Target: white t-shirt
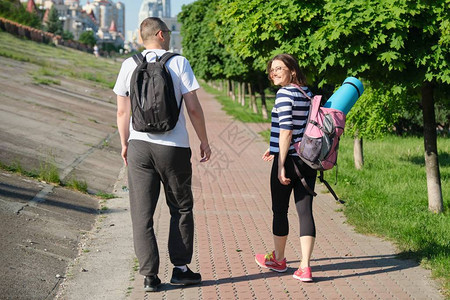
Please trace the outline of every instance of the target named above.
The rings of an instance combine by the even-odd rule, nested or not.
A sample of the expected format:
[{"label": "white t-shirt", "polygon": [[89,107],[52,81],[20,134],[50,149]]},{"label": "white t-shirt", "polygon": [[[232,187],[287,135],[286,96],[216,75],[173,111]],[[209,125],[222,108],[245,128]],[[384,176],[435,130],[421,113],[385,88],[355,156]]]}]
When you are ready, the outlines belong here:
[{"label": "white t-shirt", "polygon": [[[130,120],[130,133],[129,140],[140,140],[163,145],[189,148],[189,139],[186,127],[186,120],[184,114],[184,105],[182,105],[178,122],[172,130],[162,133],[155,134],[135,131]],[[200,87],[189,63],[185,57],[179,55],[170,58],[166,65],[171,73],[176,97],[179,105],[181,100],[182,95],[196,90]],[[129,96],[130,90],[130,86],[132,74],[137,66],[132,56],[123,62],[115,85],[113,91],[120,96]],[[155,49],[153,50],[145,50],[141,53],[145,56],[148,52],[154,52],[147,55],[147,61],[151,62],[155,60],[155,52],[158,57],[163,55],[166,51],[162,49]]]}]

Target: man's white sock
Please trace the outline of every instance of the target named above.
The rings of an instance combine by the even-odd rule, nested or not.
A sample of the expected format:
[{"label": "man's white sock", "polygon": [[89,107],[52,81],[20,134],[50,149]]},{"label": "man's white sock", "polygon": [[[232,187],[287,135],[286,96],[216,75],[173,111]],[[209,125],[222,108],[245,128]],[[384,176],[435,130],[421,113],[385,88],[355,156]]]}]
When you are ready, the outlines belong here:
[{"label": "man's white sock", "polygon": [[181,266],[175,266],[175,267],[180,269],[184,272],[188,271],[187,270],[187,266],[185,265]]}]

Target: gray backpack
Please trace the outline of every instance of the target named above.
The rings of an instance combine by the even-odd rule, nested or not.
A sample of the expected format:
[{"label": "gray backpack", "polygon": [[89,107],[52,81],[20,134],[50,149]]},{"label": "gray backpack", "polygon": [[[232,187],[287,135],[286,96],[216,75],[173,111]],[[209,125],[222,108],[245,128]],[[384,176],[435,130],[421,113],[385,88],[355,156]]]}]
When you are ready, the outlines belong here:
[{"label": "gray backpack", "polygon": [[147,62],[146,58],[140,53],[133,55],[133,58],[137,65],[131,77],[130,94],[132,113],[132,123],[134,130],[142,132],[156,133],[160,133],[172,130],[176,125],[179,117],[182,101],[182,97],[179,106],[176,98],[171,74],[165,64],[172,57],[179,54],[166,52],[160,58],[156,55],[156,62]]}]

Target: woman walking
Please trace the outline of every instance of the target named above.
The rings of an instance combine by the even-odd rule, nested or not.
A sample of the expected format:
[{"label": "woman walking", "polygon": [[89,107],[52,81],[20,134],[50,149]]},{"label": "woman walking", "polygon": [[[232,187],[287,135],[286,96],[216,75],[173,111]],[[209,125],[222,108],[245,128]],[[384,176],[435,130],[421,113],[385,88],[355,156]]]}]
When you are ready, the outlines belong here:
[{"label": "woman walking", "polygon": [[310,97],[314,96],[306,86],[306,80],[299,67],[298,63],[293,56],[286,54],[280,54],[269,60],[267,68],[269,78],[274,85],[281,86],[277,93],[274,107],[272,111],[272,119],[270,143],[270,147],[263,155],[262,159],[266,161],[273,161],[270,180],[273,217],[273,230],[274,250],[266,254],[256,254],[255,260],[259,266],[283,273],[287,270],[285,254],[285,247],[289,231],[288,216],[289,199],[293,189],[296,208],[300,222],[300,240],[302,256],[300,266],[293,276],[297,280],[308,282],[313,280],[310,265],[310,258],[314,247],[316,232],[312,209],[313,196],[304,187],[295,170],[296,166],[310,188],[314,189],[317,172],[302,162],[296,153],[293,144],[301,141],[308,117],[310,101],[304,94]]}]

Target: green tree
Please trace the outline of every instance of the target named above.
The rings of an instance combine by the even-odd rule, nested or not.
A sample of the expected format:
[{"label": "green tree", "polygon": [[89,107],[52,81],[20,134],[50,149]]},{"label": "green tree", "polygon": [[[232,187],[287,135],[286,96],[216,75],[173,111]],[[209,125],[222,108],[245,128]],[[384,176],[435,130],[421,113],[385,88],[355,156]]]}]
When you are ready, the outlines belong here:
[{"label": "green tree", "polygon": [[[215,16],[208,17],[199,24],[199,30],[212,27],[217,41],[210,37],[211,53],[219,49],[244,64],[247,74],[256,71],[264,71],[267,60],[275,54],[282,52],[294,54],[307,75],[309,82],[321,87],[329,96],[334,88],[340,86],[347,76],[355,76],[363,80],[367,90],[348,117],[349,130],[364,136],[376,137],[392,129],[400,117],[413,112],[417,102],[422,109],[429,207],[433,211],[442,211],[442,196],[437,152],[436,135],[435,103],[449,111],[449,99],[450,70],[449,66],[450,18],[447,0],[382,0],[378,1],[356,0],[317,0],[313,1],[265,0],[216,0],[209,8],[215,11]],[[225,71],[226,57],[221,56],[220,66],[228,77],[230,73]],[[198,1],[200,6],[196,9],[208,9],[208,1]],[[192,52],[194,59],[200,59],[204,52]]]},{"label": "green tree", "polygon": [[25,7],[21,4],[19,0],[0,0],[0,16],[5,18],[19,23],[25,25],[40,29],[41,27],[41,22],[40,18],[37,14],[26,11]]},{"label": "green tree", "polygon": [[53,33],[57,35],[62,35],[63,33],[63,25],[60,19],[59,18],[59,14],[54,4],[49,11],[48,19],[46,23],[46,28],[44,29],[48,32]]},{"label": "green tree", "polygon": [[424,141],[429,207],[430,211],[439,212],[443,211],[443,205],[437,149],[436,134],[435,101],[446,101],[436,96],[448,94],[450,80],[449,57],[450,30],[448,1],[444,0],[427,1],[399,0],[386,0],[374,2],[363,0],[342,1],[329,1],[324,7],[324,25],[313,35],[315,51],[321,54],[320,59],[316,63],[320,73],[324,75],[321,83],[336,82],[340,76],[354,75],[369,80],[372,87],[379,90],[380,94],[388,95],[390,102],[400,102],[403,110],[407,109],[412,98],[417,97],[421,98],[424,127]]},{"label": "green tree", "polygon": [[112,54],[114,52],[118,53],[120,51],[120,47],[110,43],[102,43],[101,48],[104,51],[109,54]]},{"label": "green tree", "polygon": [[283,52],[295,55],[298,59],[300,64],[311,76],[311,58],[318,55],[309,50],[309,37],[322,23],[322,12],[323,0],[304,1],[280,0],[276,1],[258,0],[251,1],[239,0],[222,0],[220,2],[218,14],[222,23],[222,39],[229,49],[253,65],[254,69],[265,72],[266,64],[269,59],[275,55]]},{"label": "green tree", "polygon": [[183,53],[188,57],[193,68],[199,77],[206,80],[227,80],[234,87],[234,79],[240,81],[244,80],[242,74],[245,70],[245,66],[239,60],[229,54],[224,46],[217,38],[215,34],[215,28],[220,27],[217,14],[217,10],[218,0],[210,1],[201,0],[183,7],[182,11],[179,15],[179,20],[182,24],[181,31],[183,38]]},{"label": "green tree", "polygon": [[62,38],[65,40],[73,40],[74,38],[74,36],[72,32],[68,31],[65,30],[62,34]]},{"label": "green tree", "polygon": [[[253,58],[243,56],[230,45],[234,40],[234,32],[227,29],[233,28],[233,23],[221,16],[221,6],[224,4],[219,0],[211,1],[200,0],[184,7],[178,18],[182,24],[183,48],[184,53],[189,59],[198,76],[207,80],[225,79],[231,81],[246,82],[254,85],[258,84],[258,90],[262,93],[263,109],[263,116],[265,111],[265,102],[263,94],[265,86],[261,87],[258,83],[263,83],[267,85],[264,73],[260,70],[255,70]],[[245,85],[239,84],[239,88]]]},{"label": "green tree", "polygon": [[91,30],[87,30],[89,31],[85,31],[80,35],[79,40],[80,42],[85,44],[91,46],[91,47],[95,45],[97,41],[95,35],[95,33]]},{"label": "green tree", "polygon": [[[299,62],[309,79],[314,80],[314,71],[311,64],[311,58],[315,53],[310,52],[308,37],[321,23],[321,8],[324,0],[303,1],[281,0],[274,1],[260,0],[247,1],[241,0],[220,0],[217,13],[218,19],[215,35],[226,48],[228,53],[242,62],[246,70],[243,76],[259,90],[264,107],[264,90],[270,84],[267,79],[266,68],[267,61],[275,55],[283,52],[292,54],[298,58]],[[263,111],[263,117],[268,113]]]},{"label": "green tree", "polygon": [[215,18],[215,14],[218,1],[199,0],[188,5],[184,5],[182,12],[178,15],[178,19],[182,25],[181,30],[183,50],[183,54],[188,57],[193,69],[199,77],[207,80],[224,79],[224,67],[226,58],[225,51],[223,44],[219,43],[215,37],[212,27]]}]

